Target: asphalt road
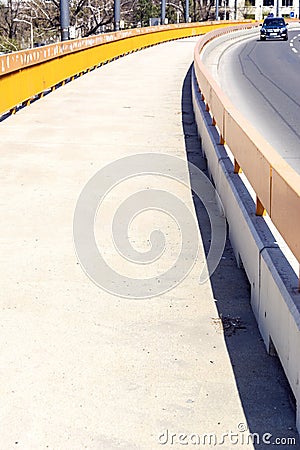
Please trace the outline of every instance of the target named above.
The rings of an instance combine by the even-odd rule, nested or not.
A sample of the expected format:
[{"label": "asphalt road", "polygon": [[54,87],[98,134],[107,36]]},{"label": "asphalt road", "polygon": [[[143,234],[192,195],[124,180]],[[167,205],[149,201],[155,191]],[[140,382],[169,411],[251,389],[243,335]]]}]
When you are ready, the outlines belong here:
[{"label": "asphalt road", "polygon": [[229,46],[221,55],[218,66],[219,81],[224,91],[244,115],[271,144],[291,166],[300,173],[300,123],[299,119],[300,107],[300,88],[299,84],[300,62],[300,27],[291,25],[289,29],[289,42],[270,40],[262,43],[259,39],[259,32],[249,39],[238,42]]}]

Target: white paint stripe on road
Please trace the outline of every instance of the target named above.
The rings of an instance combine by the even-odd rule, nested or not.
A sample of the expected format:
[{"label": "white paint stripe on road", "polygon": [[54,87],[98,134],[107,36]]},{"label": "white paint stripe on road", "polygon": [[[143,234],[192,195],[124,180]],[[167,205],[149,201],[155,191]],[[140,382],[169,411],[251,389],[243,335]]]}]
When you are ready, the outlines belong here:
[{"label": "white paint stripe on road", "polygon": [[298,51],[294,48],[292,48],[292,50],[294,53],[298,53]]}]

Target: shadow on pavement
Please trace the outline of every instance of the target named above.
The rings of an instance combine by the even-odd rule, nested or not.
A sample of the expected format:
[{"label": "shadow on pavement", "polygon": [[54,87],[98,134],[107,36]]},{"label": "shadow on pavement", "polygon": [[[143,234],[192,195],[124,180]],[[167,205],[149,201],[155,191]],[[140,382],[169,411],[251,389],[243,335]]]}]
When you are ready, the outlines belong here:
[{"label": "shadow on pavement", "polygon": [[[280,444],[276,444],[276,449],[300,448],[300,443],[295,424],[295,409],[293,403],[293,396],[278,358],[268,355],[258,329],[257,324],[250,305],[250,287],[243,269],[238,267],[228,238],[223,256],[217,269],[211,278],[211,284],[219,315],[222,319],[224,331],[224,337],[234,373],[241,401],[248,424],[249,432],[258,434],[260,442],[254,442],[254,449],[271,449],[272,445],[262,442],[263,433],[268,433],[272,435],[271,442],[275,442],[276,438],[283,438]],[[192,68],[190,68],[184,81],[182,92],[182,119],[186,150],[188,161],[200,168],[207,176],[206,162],[201,153],[201,147],[193,112],[191,90],[191,78]],[[200,200],[195,195],[194,203],[204,247],[207,255],[210,245],[210,223],[206,212]],[[286,438],[296,438],[296,445],[291,445],[287,443]],[[238,429],[238,423],[237,428],[231,432],[236,433]]]}]

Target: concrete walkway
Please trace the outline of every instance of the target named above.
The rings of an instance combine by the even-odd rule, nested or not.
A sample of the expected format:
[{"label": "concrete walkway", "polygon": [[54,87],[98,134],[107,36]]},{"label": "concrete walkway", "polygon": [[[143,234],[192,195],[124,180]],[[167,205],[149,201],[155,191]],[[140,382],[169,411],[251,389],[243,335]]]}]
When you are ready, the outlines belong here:
[{"label": "concrete walkway", "polygon": [[[0,123],[1,231],[0,271],[2,276],[1,291],[1,393],[0,448],[73,450],[82,449],[138,449],[181,448],[185,442],[191,446],[208,433],[213,435],[200,443],[208,448],[255,448],[240,442],[248,427],[251,431],[276,433],[280,436],[295,436],[293,417],[280,367],[264,353],[248,303],[248,287],[242,271],[236,268],[228,243],[219,271],[213,280],[200,285],[198,279],[206,258],[199,232],[199,253],[188,276],[173,289],[147,300],[135,300],[104,291],[85,274],[76,256],[72,232],[74,212],[79,195],[90,178],[108,164],[130,155],[145,153],[145,164],[152,165],[146,154],[150,152],[186,159],[201,165],[188,95],[182,98],[182,89],[187,87],[186,75],[192,62],[195,39],[187,39],[148,49],[113,62],[65,86]],[[110,236],[113,211],[136,191],[158,189],[172,193],[188,207],[197,223],[191,192],[183,185],[158,173],[153,175],[133,176],[114,187],[98,212],[95,233],[102,255],[114,270],[129,278],[140,279],[153,277],[173,266],[180,251],[180,226],[162,211],[145,212],[132,221],[127,237],[134,248],[140,252],[150,251],[149,236],[154,229],[162,229],[167,240],[164,252],[150,264],[138,265],[124,259],[116,250]],[[218,315],[222,309],[230,318],[232,301],[237,309],[231,319],[243,315],[244,327],[227,334],[225,341]],[[271,397],[262,399],[263,404],[259,405],[252,387],[259,374],[250,375],[260,360],[264,380],[256,385],[259,392],[269,392]],[[209,228],[208,220],[201,216],[203,240]],[[234,444],[222,433],[238,433],[238,443]],[[116,176],[121,179],[128,166],[121,166]],[[187,167],[183,176],[188,184]],[[243,346],[233,339],[240,337]]]}]

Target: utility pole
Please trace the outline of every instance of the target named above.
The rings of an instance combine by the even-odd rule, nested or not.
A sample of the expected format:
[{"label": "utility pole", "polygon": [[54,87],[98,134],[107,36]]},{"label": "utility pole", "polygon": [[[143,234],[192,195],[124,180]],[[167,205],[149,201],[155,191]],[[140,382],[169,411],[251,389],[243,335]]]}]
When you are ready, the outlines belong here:
[{"label": "utility pole", "polygon": [[189,21],[189,0],[186,0],[185,5],[185,22],[188,23]]},{"label": "utility pole", "polygon": [[276,3],[276,17],[279,17],[279,0],[277,0]]},{"label": "utility pole", "polygon": [[166,0],[161,0],[161,25],[164,25],[165,24],[166,12]]},{"label": "utility pole", "polygon": [[115,31],[119,31],[120,29],[120,0],[114,0],[114,29]]},{"label": "utility pole", "polygon": [[61,41],[64,41],[69,40],[69,33],[70,21],[69,8],[69,4],[68,0],[60,0],[60,17],[61,37]]}]

